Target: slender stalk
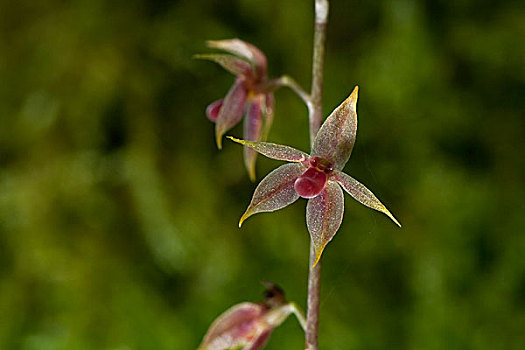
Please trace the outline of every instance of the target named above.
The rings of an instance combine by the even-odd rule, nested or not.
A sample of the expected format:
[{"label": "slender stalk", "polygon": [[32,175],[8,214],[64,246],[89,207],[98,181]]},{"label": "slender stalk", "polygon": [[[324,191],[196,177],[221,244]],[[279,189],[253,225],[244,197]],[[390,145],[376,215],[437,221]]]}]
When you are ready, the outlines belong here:
[{"label": "slender stalk", "polygon": [[312,243],[310,247],[309,271],[308,286],[307,309],[307,320],[305,342],[305,350],[318,350],[318,336],[319,314],[320,291],[321,277],[321,259],[314,267],[313,265],[315,261],[315,254]]},{"label": "slender stalk", "polygon": [[302,88],[293,78],[287,75],[284,75],[270,82],[270,86],[274,85],[277,86],[284,86],[288,87],[294,91],[303,101],[307,106],[310,113],[312,109],[312,102],[309,94],[305,91]]},{"label": "slender stalk", "polygon": [[306,319],[303,313],[299,307],[293,302],[292,302],[288,304],[291,309],[292,313],[295,315],[303,330],[304,331],[306,332]]},{"label": "slender stalk", "polygon": [[323,79],[323,72],[325,49],[326,28],[327,24],[329,7],[329,0],[315,0],[315,17],[314,40],[313,54],[312,71],[312,78],[311,95],[312,107],[309,114],[310,130],[310,141],[313,146],[313,141],[321,125],[322,119],[322,101]]},{"label": "slender stalk", "polygon": [[[309,108],[310,142],[312,146],[316,135],[321,125],[322,119],[322,101],[323,79],[323,71],[325,48],[326,27],[328,18],[329,4],[329,0],[315,0],[315,19],[314,40],[312,69],[311,104]],[[307,308],[307,323],[305,341],[305,350],[318,350],[318,336],[319,314],[321,271],[321,259],[314,267],[315,255],[312,243],[310,249],[308,289]]]}]

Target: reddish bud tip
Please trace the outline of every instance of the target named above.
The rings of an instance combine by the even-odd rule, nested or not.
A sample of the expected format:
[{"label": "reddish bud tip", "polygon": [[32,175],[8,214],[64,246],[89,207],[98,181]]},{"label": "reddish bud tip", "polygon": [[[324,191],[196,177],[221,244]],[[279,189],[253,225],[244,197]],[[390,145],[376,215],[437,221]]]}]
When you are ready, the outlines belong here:
[{"label": "reddish bud tip", "polygon": [[216,122],[223,104],[223,99],[220,99],[210,104],[206,109],[206,114],[209,120],[213,121],[211,122]]},{"label": "reddish bud tip", "polygon": [[304,198],[313,198],[317,196],[323,189],[326,183],[327,179],[327,175],[324,173],[314,168],[310,168],[297,179],[294,184],[294,188],[298,195]]}]

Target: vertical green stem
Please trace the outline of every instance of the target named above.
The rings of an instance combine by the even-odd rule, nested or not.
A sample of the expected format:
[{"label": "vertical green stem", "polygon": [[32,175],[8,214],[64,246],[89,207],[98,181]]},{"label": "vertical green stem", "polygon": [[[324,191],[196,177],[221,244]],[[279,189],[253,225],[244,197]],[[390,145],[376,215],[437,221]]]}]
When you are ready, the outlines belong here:
[{"label": "vertical green stem", "polygon": [[[315,19],[312,72],[311,103],[309,110],[310,142],[312,146],[316,135],[321,125],[322,119],[322,101],[323,79],[323,69],[325,49],[326,28],[328,18],[329,4],[329,0],[315,0]],[[318,336],[319,314],[321,271],[321,259],[314,267],[315,255],[312,243],[310,249],[308,289],[307,308],[307,324],[305,342],[305,350],[318,350]]]},{"label": "vertical green stem", "polygon": [[313,54],[312,71],[312,76],[311,97],[312,107],[309,112],[310,132],[310,141],[313,146],[313,141],[321,125],[322,119],[322,101],[323,79],[323,71],[325,51],[325,47],[326,29],[328,17],[329,4],[328,0],[315,0],[315,17],[314,40]]},{"label": "vertical green stem", "polygon": [[307,320],[305,342],[305,350],[318,350],[318,336],[319,314],[320,293],[321,275],[321,259],[314,267],[313,265],[315,261],[315,253],[312,243],[310,247],[309,271],[308,286],[307,309]]}]

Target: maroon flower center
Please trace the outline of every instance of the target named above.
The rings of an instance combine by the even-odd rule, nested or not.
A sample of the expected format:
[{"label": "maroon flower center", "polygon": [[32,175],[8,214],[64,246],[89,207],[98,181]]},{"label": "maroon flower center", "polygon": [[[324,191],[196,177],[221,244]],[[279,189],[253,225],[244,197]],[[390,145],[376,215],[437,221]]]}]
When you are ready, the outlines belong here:
[{"label": "maroon flower center", "polygon": [[299,175],[294,184],[294,188],[297,193],[300,196],[304,198],[311,198],[315,197],[324,189],[328,176],[333,170],[332,165],[326,160],[317,156],[309,159],[308,163],[305,165],[309,167],[300,177]]},{"label": "maroon flower center", "polygon": [[309,164],[307,166],[311,168],[316,168],[320,171],[325,173],[328,174],[333,171],[333,167],[331,163],[327,160],[323,158],[316,156],[314,156],[308,160]]}]

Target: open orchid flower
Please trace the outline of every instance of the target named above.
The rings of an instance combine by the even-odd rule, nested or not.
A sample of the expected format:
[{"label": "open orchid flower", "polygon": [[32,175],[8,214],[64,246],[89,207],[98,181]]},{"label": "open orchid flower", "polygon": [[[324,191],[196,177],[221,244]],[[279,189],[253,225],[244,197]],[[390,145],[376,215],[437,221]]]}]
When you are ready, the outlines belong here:
[{"label": "open orchid flower", "polygon": [[258,350],[263,348],[268,340],[273,330],[283,322],[292,313],[296,315],[304,331],[306,326],[306,322],[303,315],[294,303],[290,303],[286,302],[282,289],[271,283],[265,281],[266,290],[264,295],[265,299],[262,303],[257,303],[245,302],[234,306],[227,310],[214,321],[204,338],[198,350],[224,350],[229,349]]},{"label": "open orchid flower", "polygon": [[[206,110],[207,117],[215,123],[215,134],[218,148],[222,149],[222,138],[225,132],[232,128],[246,115],[244,122],[244,139],[251,141],[259,141],[265,138],[271,126],[273,119],[274,100],[272,91],[276,88],[276,84],[268,84],[267,73],[267,60],[264,54],[254,46],[238,39],[211,41],[207,43],[209,47],[225,51],[230,54],[215,54],[197,55],[198,58],[214,61],[236,76],[236,80],[224,98],[210,104]],[[245,165],[251,179],[255,181],[255,164],[257,153],[246,146],[244,153],[244,159]]]},{"label": "open orchid flower", "polygon": [[315,264],[317,263],[326,245],[335,235],[342,221],[344,209],[344,197],[341,187],[355,199],[366,206],[386,214],[399,226],[402,226],[372,192],[352,177],[341,171],[349,159],[355,140],[357,128],[357,118],[356,107],[359,87],[355,87],[350,96],[334,110],[322,125],[314,141],[311,155],[288,146],[264,142],[252,142],[228,137],[233,141],[249,147],[269,158],[291,162],[277,168],[268,174],[257,186],[250,204],[239,222],[239,227],[251,215],[262,212],[271,212],[290,205],[300,197],[307,198],[306,221],[316,254]]}]

